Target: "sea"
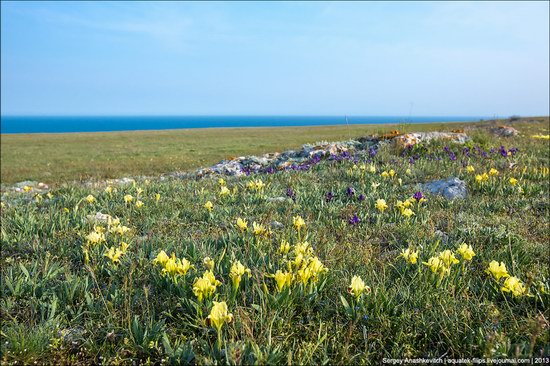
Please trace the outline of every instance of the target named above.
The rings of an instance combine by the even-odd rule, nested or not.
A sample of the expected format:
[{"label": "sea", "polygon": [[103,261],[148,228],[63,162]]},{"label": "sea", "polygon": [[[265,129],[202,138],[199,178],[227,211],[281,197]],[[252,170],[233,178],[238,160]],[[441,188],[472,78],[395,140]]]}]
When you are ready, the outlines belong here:
[{"label": "sea", "polygon": [[93,132],[186,129],[209,128],[250,127],[314,126],[357,124],[403,124],[449,122],[473,122],[491,118],[479,116],[339,116],[0,116],[0,133],[7,134]]}]

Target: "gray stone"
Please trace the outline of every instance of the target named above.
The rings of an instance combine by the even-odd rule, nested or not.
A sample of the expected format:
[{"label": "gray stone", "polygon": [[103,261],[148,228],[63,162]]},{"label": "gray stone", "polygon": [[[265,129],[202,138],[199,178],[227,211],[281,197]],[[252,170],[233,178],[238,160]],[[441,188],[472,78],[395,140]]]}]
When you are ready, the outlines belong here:
[{"label": "gray stone", "polygon": [[113,217],[107,214],[103,214],[102,212],[98,212],[94,215],[87,215],[87,218],[89,222],[94,223],[108,223],[111,218]]},{"label": "gray stone", "polygon": [[437,237],[443,244],[447,244],[449,240],[449,238],[447,234],[440,230],[436,230],[434,233],[435,237]]},{"label": "gray stone", "polygon": [[284,225],[281,223],[275,220],[273,220],[270,225],[271,225],[271,227],[276,229],[280,229],[284,228]]},{"label": "gray stone", "polygon": [[450,200],[457,198],[464,199],[467,195],[467,190],[466,183],[458,178],[452,177],[446,180],[439,180],[426,183],[422,185],[423,189],[433,194],[437,194],[441,195]]},{"label": "gray stone", "polygon": [[519,132],[518,130],[512,127],[506,126],[499,126],[497,127],[492,130],[495,135],[502,137],[509,137],[516,136],[520,133]]}]

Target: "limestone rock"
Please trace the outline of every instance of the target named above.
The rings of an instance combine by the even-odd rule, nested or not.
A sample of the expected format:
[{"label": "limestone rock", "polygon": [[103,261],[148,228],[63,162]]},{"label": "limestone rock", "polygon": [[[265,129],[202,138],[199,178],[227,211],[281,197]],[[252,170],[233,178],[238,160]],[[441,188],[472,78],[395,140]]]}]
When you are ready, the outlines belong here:
[{"label": "limestone rock", "polygon": [[446,180],[439,180],[426,183],[422,185],[423,189],[433,194],[438,194],[443,196],[449,200],[453,200],[457,198],[462,199],[467,198],[467,190],[466,183],[458,178],[452,177]]}]

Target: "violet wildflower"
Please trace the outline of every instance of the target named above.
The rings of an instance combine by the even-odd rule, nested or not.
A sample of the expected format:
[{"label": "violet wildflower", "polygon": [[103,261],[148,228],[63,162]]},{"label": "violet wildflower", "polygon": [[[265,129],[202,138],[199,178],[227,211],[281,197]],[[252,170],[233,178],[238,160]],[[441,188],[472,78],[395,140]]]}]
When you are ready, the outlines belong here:
[{"label": "violet wildflower", "polygon": [[348,187],[346,191],[347,195],[351,197],[351,196],[355,195],[355,191],[353,187]]},{"label": "violet wildflower", "polygon": [[354,216],[348,220],[350,225],[356,225],[361,221],[357,215],[358,214],[354,214]]},{"label": "violet wildflower", "polygon": [[507,157],[507,153],[508,153],[504,146],[501,145],[499,149],[499,152],[501,156],[506,157]]},{"label": "violet wildflower", "polygon": [[325,200],[327,203],[332,201],[334,197],[334,193],[331,191],[329,191],[326,195]]},{"label": "violet wildflower", "polygon": [[296,200],[296,194],[291,187],[288,187],[286,193],[287,197],[291,198],[295,203]]},{"label": "violet wildflower", "polygon": [[413,198],[417,201],[419,201],[424,197],[421,191],[416,191],[418,192],[414,193]]},{"label": "violet wildflower", "polygon": [[455,153],[453,152],[449,152],[449,157],[451,161],[455,161],[457,158]]},{"label": "violet wildflower", "polygon": [[364,201],[365,199],[366,198],[364,194],[360,194],[358,197],[359,202],[360,201]]}]

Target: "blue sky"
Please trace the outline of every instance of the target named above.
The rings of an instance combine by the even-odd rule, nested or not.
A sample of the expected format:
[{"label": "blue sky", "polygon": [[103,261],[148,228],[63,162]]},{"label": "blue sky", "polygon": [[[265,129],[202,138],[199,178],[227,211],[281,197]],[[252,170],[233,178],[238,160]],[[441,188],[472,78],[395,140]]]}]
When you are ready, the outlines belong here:
[{"label": "blue sky", "polygon": [[1,6],[1,107],[2,115],[286,115],[409,115],[457,115],[549,115],[549,2],[443,2],[407,3],[393,2],[307,3],[273,2],[269,3],[183,2],[153,3],[81,2],[19,3],[2,1]]}]

